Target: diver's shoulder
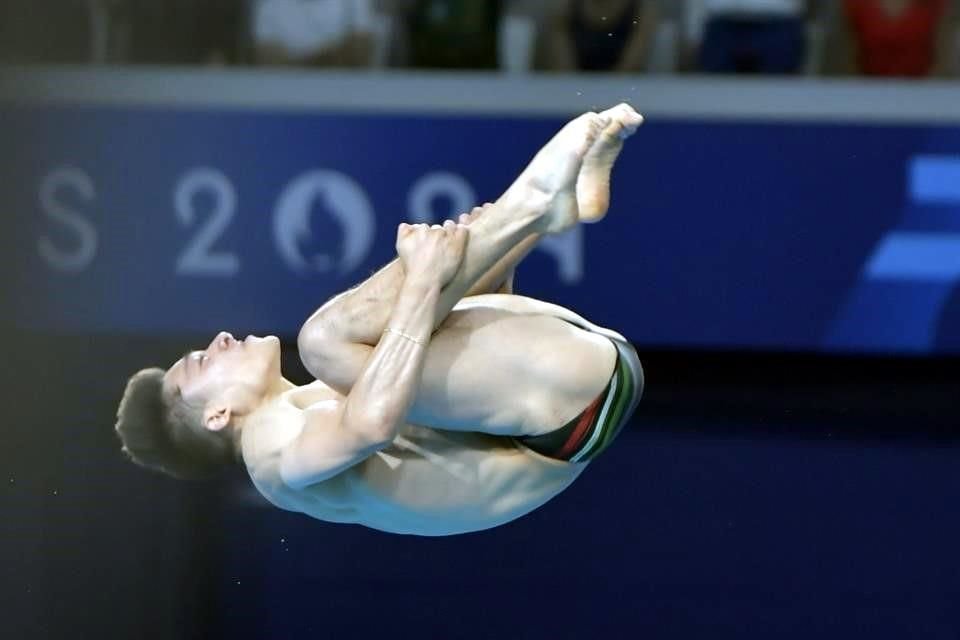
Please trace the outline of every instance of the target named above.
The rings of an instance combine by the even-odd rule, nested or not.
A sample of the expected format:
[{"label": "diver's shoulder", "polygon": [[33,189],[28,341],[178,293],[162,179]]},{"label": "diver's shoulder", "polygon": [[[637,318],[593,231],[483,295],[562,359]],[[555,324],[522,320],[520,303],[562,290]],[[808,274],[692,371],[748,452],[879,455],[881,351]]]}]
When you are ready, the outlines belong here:
[{"label": "diver's shoulder", "polygon": [[248,477],[258,493],[272,505],[284,510],[293,511],[299,511],[291,495],[292,490],[282,480],[279,470],[279,456],[274,459],[268,459],[252,462],[245,460]]}]

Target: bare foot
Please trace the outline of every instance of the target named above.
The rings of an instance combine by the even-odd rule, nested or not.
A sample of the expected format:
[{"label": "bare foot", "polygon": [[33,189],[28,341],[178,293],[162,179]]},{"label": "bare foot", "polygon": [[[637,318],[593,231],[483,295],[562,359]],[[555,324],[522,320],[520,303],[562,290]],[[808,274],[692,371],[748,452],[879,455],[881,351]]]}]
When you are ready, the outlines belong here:
[{"label": "bare foot", "polygon": [[579,208],[579,221],[588,223],[597,222],[605,216],[608,210],[610,201],[610,178],[613,167],[623,147],[624,141],[635,133],[637,129],[643,122],[643,118],[629,104],[623,103],[599,115],[609,119],[609,123],[586,154],[576,186],[576,191]]},{"label": "bare foot", "polygon": [[575,119],[562,128],[537,154],[524,171],[504,194],[499,202],[510,206],[510,202],[523,202],[543,209],[544,213],[540,230],[543,233],[559,233],[576,225],[579,220],[576,185],[585,156],[603,130],[611,124],[610,118],[589,112]]}]

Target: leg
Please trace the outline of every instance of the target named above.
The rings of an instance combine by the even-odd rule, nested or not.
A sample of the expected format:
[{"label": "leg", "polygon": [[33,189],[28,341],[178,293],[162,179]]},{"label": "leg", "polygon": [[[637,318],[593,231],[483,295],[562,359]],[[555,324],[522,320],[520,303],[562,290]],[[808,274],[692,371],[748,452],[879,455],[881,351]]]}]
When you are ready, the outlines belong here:
[{"label": "leg", "polygon": [[609,208],[610,198],[610,181],[613,167],[623,148],[625,140],[634,134],[644,119],[627,104],[622,104],[600,114],[610,118],[610,123],[600,135],[586,156],[577,183],[577,198],[579,206],[580,221],[590,223],[597,222],[605,216]]},{"label": "leg", "polygon": [[453,311],[432,339],[427,353],[420,386],[408,419],[412,423],[447,430],[480,431],[496,435],[533,436],[553,431],[567,423],[595,400],[609,382],[617,358],[616,349],[608,339],[581,329],[556,316],[570,313],[548,304],[520,296],[487,295],[477,299],[467,299]]},{"label": "leg", "polygon": [[[471,297],[494,293],[505,294],[513,294],[514,288],[515,268],[535,246],[540,237],[534,235],[528,237],[513,248],[479,279],[465,295],[465,297]],[[470,226],[476,219],[493,206],[490,202],[480,207],[476,207],[468,214],[462,214],[458,220],[460,224]]]},{"label": "leg", "polygon": [[[542,234],[565,230],[577,222],[576,181],[585,155],[607,121],[594,114],[586,114],[569,124],[542,150],[500,200],[471,225],[466,255],[456,276],[444,289],[438,303],[437,319],[439,323],[460,299],[491,269],[499,269],[504,275],[515,263],[505,263],[503,258],[518,259],[532,248]],[[300,357],[312,374],[342,392],[348,391],[386,326],[402,276],[399,265],[391,265],[357,288],[339,296],[315,313],[299,336]]]},{"label": "leg", "polygon": [[[634,133],[643,119],[627,105],[619,105],[597,117],[589,113],[566,126],[534,159],[530,165],[498,202],[488,208],[478,220],[472,221],[467,256],[456,278],[445,289],[438,305],[438,322],[466,294],[486,293],[506,281],[515,266],[535,245],[542,233],[565,230],[578,221],[595,221],[604,216],[609,205],[609,176],[625,139]],[[315,313],[305,325],[298,340],[302,359],[312,374],[343,392],[347,392],[358,371],[383,332],[403,274],[398,265],[392,264],[358,287],[335,298]],[[577,147],[571,160],[571,146],[584,143],[590,148]]]},{"label": "leg", "polygon": [[[587,149],[599,132],[596,125],[600,123],[595,114],[585,114],[569,124],[542,149],[523,173],[503,195],[470,225],[470,240],[464,266],[447,289],[465,292],[515,246],[526,239],[532,245],[542,233],[553,231],[551,227],[568,228],[576,219],[576,202],[569,192],[570,180],[575,180]],[[318,325],[351,342],[375,345],[379,339],[403,278],[402,268],[394,262],[357,287],[336,297],[323,306],[307,321],[307,325]],[[457,302],[448,295],[444,301],[451,308]],[[560,224],[551,224],[551,217],[561,219]]]},{"label": "leg", "polygon": [[[634,134],[644,120],[628,104],[621,104],[600,114],[610,121],[585,156],[577,180],[576,188],[579,222],[595,223],[606,215],[610,202],[610,181],[613,167],[623,148],[625,140]],[[480,279],[466,295],[473,296],[494,292],[501,293],[512,293],[512,282],[514,267],[535,247],[536,237],[526,239],[515,247]],[[487,204],[460,218],[461,224],[469,224],[492,205]],[[505,282],[499,290],[496,283]]]}]

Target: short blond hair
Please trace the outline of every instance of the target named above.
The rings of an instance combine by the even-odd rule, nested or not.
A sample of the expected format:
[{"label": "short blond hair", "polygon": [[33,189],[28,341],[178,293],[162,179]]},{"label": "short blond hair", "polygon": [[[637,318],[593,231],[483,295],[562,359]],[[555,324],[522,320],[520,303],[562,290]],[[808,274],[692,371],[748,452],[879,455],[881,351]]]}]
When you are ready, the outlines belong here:
[{"label": "short blond hair", "polygon": [[123,444],[122,451],[135,463],[146,468],[159,471],[180,479],[206,479],[218,474],[237,462],[237,452],[227,434],[210,432],[203,428],[201,414],[185,405],[177,392],[167,393],[164,389],[164,369],[148,368],[138,372],[129,379],[119,406],[115,429]]}]

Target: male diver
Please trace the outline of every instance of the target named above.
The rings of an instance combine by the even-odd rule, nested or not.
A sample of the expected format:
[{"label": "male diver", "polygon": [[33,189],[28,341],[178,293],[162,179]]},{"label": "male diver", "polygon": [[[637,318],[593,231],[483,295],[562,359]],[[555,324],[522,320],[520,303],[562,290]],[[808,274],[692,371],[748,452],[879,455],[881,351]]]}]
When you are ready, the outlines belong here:
[{"label": "male diver", "polygon": [[397,232],[398,259],[356,287],[331,299],[307,320],[297,337],[301,360],[318,381],[299,387],[282,377],[277,337],[236,339],[221,332],[206,349],[188,353],[168,369],[148,368],[130,378],[120,405],[116,427],[126,453],[139,464],[181,477],[199,476],[241,458],[256,489],[275,506],[331,522],[355,523],[389,532],[429,536],[450,535],[492,528],[530,512],[560,493],[612,442],[637,406],[644,384],[638,355],[621,335],[594,325],[565,308],[510,293],[513,269],[543,235],[564,232],[580,222],[598,222],[608,211],[610,173],[625,141],[643,121],[628,104],[600,113],[587,113],[569,123],[545,146],[498,201],[440,225],[400,225]]}]

